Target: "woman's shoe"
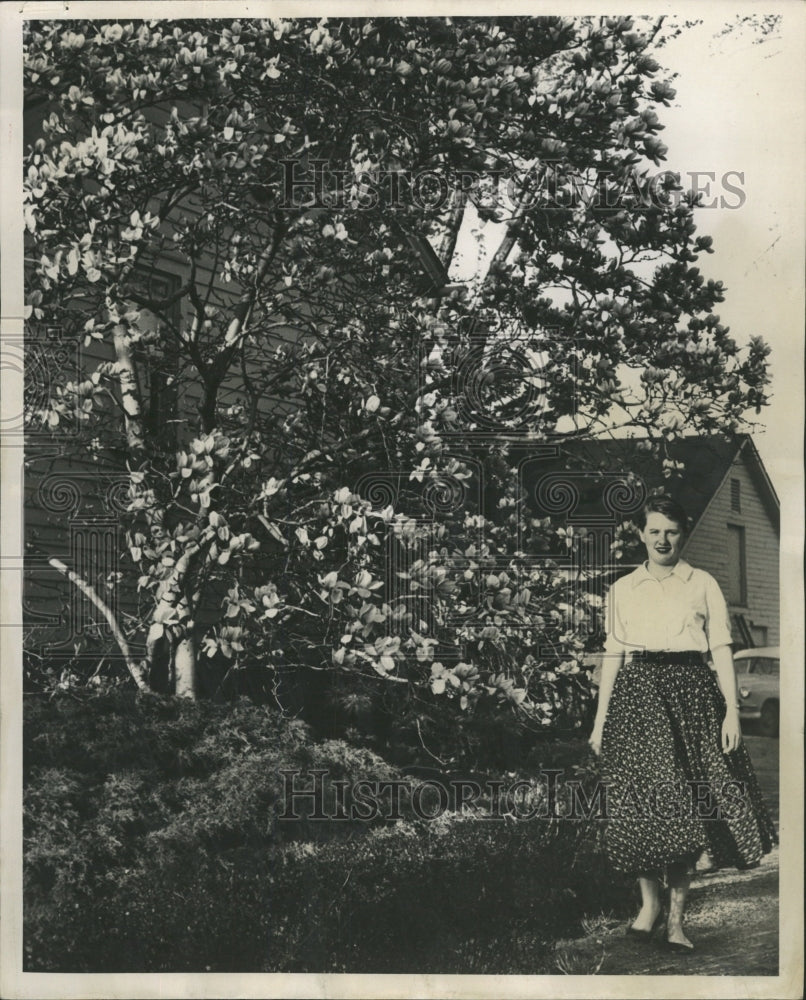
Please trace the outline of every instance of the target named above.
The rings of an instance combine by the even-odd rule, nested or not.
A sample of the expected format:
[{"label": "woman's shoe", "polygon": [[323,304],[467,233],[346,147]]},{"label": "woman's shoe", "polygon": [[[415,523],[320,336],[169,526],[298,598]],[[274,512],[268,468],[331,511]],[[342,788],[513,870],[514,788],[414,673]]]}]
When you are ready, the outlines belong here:
[{"label": "woman's shoe", "polygon": [[662,906],[652,925],[648,930],[636,929],[629,925],[626,932],[626,935],[638,941],[648,942],[652,938],[663,922],[664,914],[664,909]]},{"label": "woman's shoe", "polygon": [[669,952],[691,954],[695,949],[693,944],[685,944],[681,942],[674,942],[669,940],[667,935],[664,939],[664,946]]}]

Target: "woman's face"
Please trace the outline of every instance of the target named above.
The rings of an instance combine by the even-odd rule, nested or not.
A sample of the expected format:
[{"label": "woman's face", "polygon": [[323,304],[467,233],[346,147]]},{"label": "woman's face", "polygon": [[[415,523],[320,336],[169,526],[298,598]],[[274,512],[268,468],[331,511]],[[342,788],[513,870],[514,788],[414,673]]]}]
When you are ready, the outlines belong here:
[{"label": "woman's face", "polygon": [[650,512],[647,517],[646,525],[640,534],[642,540],[646,547],[649,560],[657,565],[669,567],[674,565],[679,561],[684,535],[681,525],[658,512]]}]

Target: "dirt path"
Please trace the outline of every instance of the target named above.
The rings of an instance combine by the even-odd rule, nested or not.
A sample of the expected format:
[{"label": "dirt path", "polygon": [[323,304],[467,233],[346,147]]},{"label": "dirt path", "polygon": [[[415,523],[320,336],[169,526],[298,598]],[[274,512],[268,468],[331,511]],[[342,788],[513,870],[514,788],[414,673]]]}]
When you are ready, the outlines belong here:
[{"label": "dirt path", "polygon": [[[555,957],[558,970],[570,974],[723,975],[778,975],[778,935],[779,857],[777,847],[757,868],[746,872],[729,870],[696,876],[692,882],[685,925],[688,935],[698,948],[692,955],[679,955],[667,952],[661,947],[660,936],[648,943],[636,943],[625,935],[625,922],[602,918],[588,923],[589,931],[583,938],[556,943]],[[779,801],[778,775],[779,771],[778,741],[746,733],[745,738],[763,791],[777,826]]]}]

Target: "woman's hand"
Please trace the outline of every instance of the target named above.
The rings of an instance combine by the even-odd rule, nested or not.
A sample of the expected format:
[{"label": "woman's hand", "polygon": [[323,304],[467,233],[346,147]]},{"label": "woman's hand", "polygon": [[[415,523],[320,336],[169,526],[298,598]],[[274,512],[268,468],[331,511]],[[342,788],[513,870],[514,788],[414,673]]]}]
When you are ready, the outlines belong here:
[{"label": "woman's hand", "polygon": [[737,749],[741,742],[741,730],[738,709],[728,709],[722,725],[721,738],[721,744],[723,752],[727,753]]},{"label": "woman's hand", "polygon": [[588,741],[589,745],[597,757],[600,755],[601,750],[601,746],[603,723],[595,720],[591,734]]},{"label": "woman's hand", "polygon": [[726,708],[726,713],[722,724],[721,737],[721,746],[723,753],[728,753],[737,749],[742,740],[738,706],[736,677],[730,645],[721,645],[711,650],[719,688],[722,694]]}]

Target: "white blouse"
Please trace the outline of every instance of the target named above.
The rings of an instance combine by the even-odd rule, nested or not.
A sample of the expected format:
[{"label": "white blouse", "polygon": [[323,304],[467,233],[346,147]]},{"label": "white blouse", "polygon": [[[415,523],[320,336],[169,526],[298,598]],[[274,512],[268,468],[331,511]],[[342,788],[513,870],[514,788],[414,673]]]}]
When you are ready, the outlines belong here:
[{"label": "white blouse", "polygon": [[606,653],[627,653],[639,650],[667,650],[672,651],[695,650],[705,653],[732,642],[730,621],[726,603],[716,580],[706,571],[694,568],[681,559],[662,581],[650,574],[645,563],[629,574],[616,580],[610,589],[605,603]]}]

